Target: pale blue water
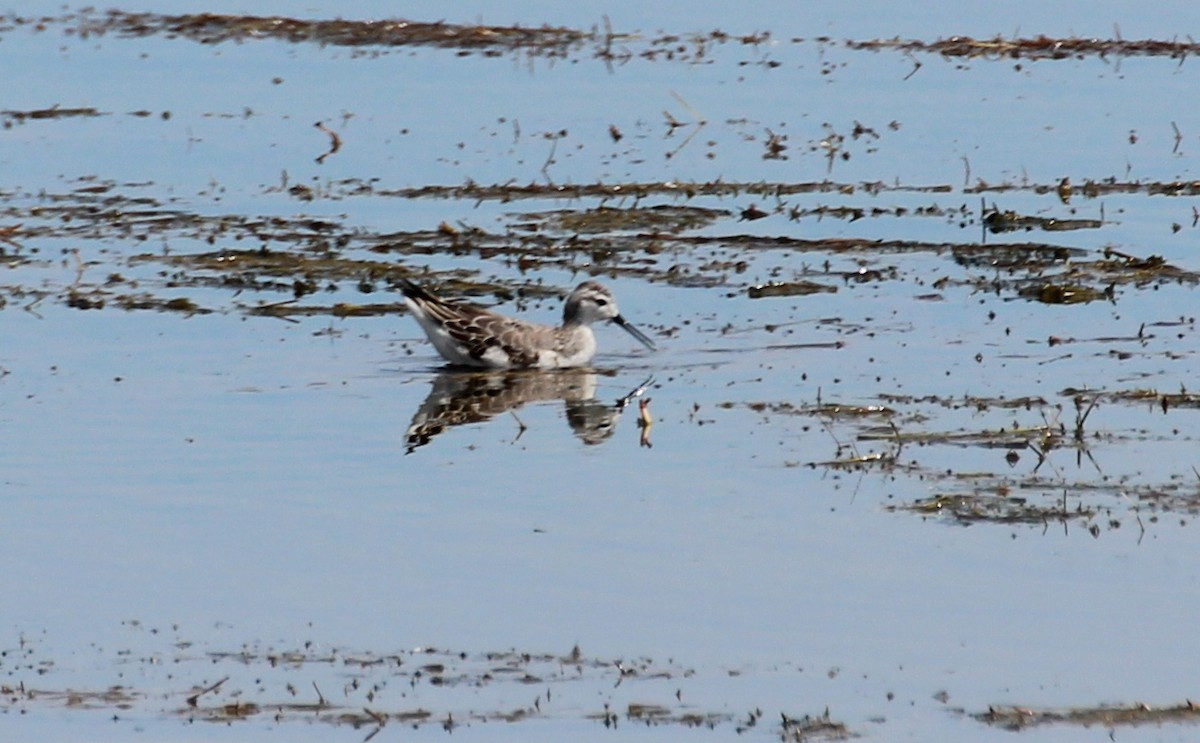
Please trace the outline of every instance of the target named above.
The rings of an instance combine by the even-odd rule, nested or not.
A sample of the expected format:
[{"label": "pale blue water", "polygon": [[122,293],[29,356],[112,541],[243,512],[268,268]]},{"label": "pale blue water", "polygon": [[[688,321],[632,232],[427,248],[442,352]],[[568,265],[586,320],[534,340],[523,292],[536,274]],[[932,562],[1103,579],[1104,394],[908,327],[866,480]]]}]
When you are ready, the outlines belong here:
[{"label": "pale blue water", "polygon": [[[241,726],[192,728],[167,715],[191,687],[233,672],[252,698],[255,671],[186,660],[171,674],[116,661],[121,650],[171,659],[176,638],[213,651],[304,644],[384,654],[426,645],[474,653],[510,649],[611,658],[647,657],[695,675],[614,685],[611,675],[554,687],[560,710],[546,722],[473,724],[466,734],[502,740],[612,735],[584,714],[637,701],[675,706],[676,690],[700,712],[832,714],[865,738],[996,740],[1003,735],[953,711],[999,705],[1179,704],[1197,682],[1190,646],[1199,599],[1192,514],[1165,514],[1141,534],[1124,500],[1102,496],[1099,539],[1075,524],[954,527],[885,509],[945,490],[936,478],[896,471],[839,472],[808,464],[891,448],[857,439],[855,423],[753,411],[756,402],[879,404],[881,394],[1049,398],[1074,420],[1067,387],[1174,391],[1194,385],[1195,327],[1152,328],[1154,339],[1049,347],[1047,337],[1136,336],[1140,326],[1193,314],[1194,288],[1117,286],[1117,305],[1048,306],[950,285],[941,301],[912,301],[940,279],[991,275],[941,254],[758,251],[727,288],[678,288],[627,277],[612,280],[625,315],[646,330],[676,329],[651,356],[615,328],[600,329],[599,400],[615,401],[652,374],[653,448],[640,447],[632,408],[606,443],[587,447],[571,432],[560,400],[528,405],[512,416],[451,430],[408,455],[404,436],[440,365],[410,318],[245,318],[233,305],[288,298],[183,290],[215,315],[71,309],[9,297],[0,315],[0,647],[15,649],[23,635],[54,667],[37,676],[6,655],[0,681],[50,689],[131,686],[175,700],[144,703],[114,724],[110,711],[80,712],[48,705],[0,715],[5,739],[357,738],[363,731],[257,718]],[[528,3],[499,11],[489,4],[406,6],[413,19],[591,26],[607,13],[615,30],[772,32],[773,46],[716,45],[705,64],[636,60],[609,70],[596,59],[457,58],[452,51],[394,50],[374,59],[346,49],[264,42],[202,46],[186,40],[64,37],[58,28],[0,36],[0,60],[25,72],[5,80],[4,109],[94,106],[110,116],[20,123],[0,133],[0,188],[22,207],[98,178],[198,213],[327,217],[366,231],[433,229],[443,221],[503,231],[522,210],[593,206],[595,202],[502,204],[355,196],[304,203],[272,190],[282,181],[334,188],[341,178],[378,179],[380,188],[545,181],[546,132],[568,129],[547,172],[555,182],[831,180],[952,186],[952,192],[790,196],[790,206],[979,207],[965,182],[1195,179],[1195,64],[1160,58],[1048,62],[921,59],[918,73],[908,57],[790,39],[1034,34],[1173,38],[1197,26],[1192,4],[1091,6],[1083,12],[1029,3],[960,8],[775,4],[754,9]],[[1163,486],[1194,481],[1195,411],[1102,403],[1087,430],[1120,435],[1090,444],[1096,467],[1063,448],[1038,472],[1052,481]],[[1003,209],[1066,218],[1106,218],[1103,230],[1010,236],[1097,251],[1107,246],[1196,270],[1192,198],[1113,196],[1061,205],[1055,194],[986,194]],[[62,289],[78,272],[61,251],[79,249],[91,281],[115,268],[153,283],[158,264],[122,265],[131,254],[214,250],[187,233],[137,242],[75,238],[24,241],[19,254],[43,262],[4,269],[2,283]],[[980,232],[948,218],[805,219],[720,223],[704,233],[964,242]],[[750,301],[743,286],[828,262],[837,271],[896,270],[897,280],[840,284],[837,294]],[[420,689],[380,696],[382,708],[501,709],[527,704],[542,689],[499,685],[469,692]],[[951,410],[930,402],[907,428],[952,432],[1044,423],[1038,412]],[[908,445],[899,459],[924,471],[1004,472],[1004,450]],[[390,5],[166,4],[147,9],[368,17],[399,12]],[[832,166],[809,145],[858,121],[879,131],[879,141],[847,140],[852,157]],[[430,254],[409,262],[514,277],[504,262]],[[685,147],[686,128],[666,139],[663,112],[694,121],[675,93],[709,122]],[[1187,739],[1188,726],[1118,730],[1123,740]],[[788,161],[762,160],[764,129],[788,133]],[[662,259],[692,266],[739,250],[720,245]],[[1093,740],[1107,731],[1042,728],[1026,738]],[[286,675],[299,686],[341,687],[336,670]],[[703,732],[622,724],[622,736],[687,737]],[[319,119],[340,132],[344,148],[317,166],[329,139],[311,126]],[[526,278],[565,289],[583,276],[549,268]],[[343,288],[322,301],[396,301]],[[738,211],[761,197],[691,202]],[[1037,464],[1028,450],[1011,472],[1015,482]],[[527,310],[547,322],[559,313],[553,300]],[[283,684],[272,674],[262,698],[279,702]]]}]

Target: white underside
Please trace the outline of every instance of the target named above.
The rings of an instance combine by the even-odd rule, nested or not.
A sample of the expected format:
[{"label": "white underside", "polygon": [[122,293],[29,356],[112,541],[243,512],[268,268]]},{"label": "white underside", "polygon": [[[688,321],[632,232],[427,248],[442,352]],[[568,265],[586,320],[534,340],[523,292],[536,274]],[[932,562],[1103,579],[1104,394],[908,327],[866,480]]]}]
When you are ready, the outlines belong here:
[{"label": "white underside", "polygon": [[538,368],[568,368],[588,365],[596,353],[597,345],[594,334],[591,328],[587,326],[579,326],[574,329],[569,347],[569,352],[557,350],[543,350],[539,352]]}]

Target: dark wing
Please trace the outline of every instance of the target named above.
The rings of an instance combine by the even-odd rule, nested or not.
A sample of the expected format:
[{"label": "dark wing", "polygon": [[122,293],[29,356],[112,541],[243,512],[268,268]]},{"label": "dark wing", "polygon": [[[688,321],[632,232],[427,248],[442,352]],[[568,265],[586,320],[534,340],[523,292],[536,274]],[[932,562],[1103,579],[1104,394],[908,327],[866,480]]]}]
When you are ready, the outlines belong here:
[{"label": "dark wing", "polygon": [[472,358],[483,361],[490,349],[498,349],[507,355],[511,365],[521,367],[535,366],[538,361],[537,344],[529,342],[544,334],[553,333],[553,329],[527,323],[500,315],[477,305],[465,302],[449,302],[408,281],[401,279],[399,284],[403,293],[412,300],[432,319],[440,325],[458,344],[464,347]]}]

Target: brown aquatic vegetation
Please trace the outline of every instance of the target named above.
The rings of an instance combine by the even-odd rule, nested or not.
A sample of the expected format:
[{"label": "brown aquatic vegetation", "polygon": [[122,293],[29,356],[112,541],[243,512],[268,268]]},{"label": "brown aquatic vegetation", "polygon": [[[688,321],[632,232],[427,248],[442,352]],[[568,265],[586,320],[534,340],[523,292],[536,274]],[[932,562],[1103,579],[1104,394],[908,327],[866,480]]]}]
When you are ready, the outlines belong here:
[{"label": "brown aquatic vegetation", "polygon": [[801,743],[814,740],[846,740],[858,737],[841,723],[831,719],[829,710],[827,708],[822,715],[813,717],[806,715],[800,718],[790,718],[784,714],[781,724],[780,740],[786,743]]},{"label": "brown aquatic vegetation", "polygon": [[[594,34],[561,27],[526,28],[518,26],[493,26],[419,22],[400,19],[378,20],[317,20],[278,16],[259,16],[206,13],[171,15],[110,10],[104,13],[81,12],[50,19],[37,19],[40,24],[56,23],[67,26],[84,37],[110,33],[126,37],[161,35],[171,38],[184,38],[206,44],[272,39],[294,43],[316,43],[341,46],[430,46],[456,49],[505,50],[524,48],[562,52],[571,45],[594,38]],[[10,17],[9,23],[18,23],[26,19]]]},{"label": "brown aquatic vegetation", "polygon": [[845,195],[860,193],[875,195],[887,192],[918,193],[950,193],[955,189],[949,185],[908,185],[878,181],[850,183],[827,180],[802,182],[743,182],[716,180],[703,182],[661,181],[579,184],[481,184],[470,182],[460,185],[432,185],[395,189],[388,189],[357,179],[337,181],[329,194],[390,196],[409,199],[424,198],[459,199],[470,201],[494,201],[507,202],[528,199],[643,199],[655,196],[689,199],[704,196],[730,197],[749,196],[777,198],[795,194],[834,193]]},{"label": "brown aquatic vegetation", "polygon": [[792,282],[771,282],[761,285],[751,286],[748,290],[748,296],[753,299],[772,297],[803,296],[820,293],[837,293],[837,287],[808,281],[794,281]]},{"label": "brown aquatic vegetation", "polygon": [[595,234],[622,231],[657,231],[676,232],[703,228],[731,215],[729,210],[662,204],[649,207],[616,208],[603,206],[592,209],[566,209],[544,212],[531,212],[514,215],[526,222],[514,225],[516,229],[545,230],[581,234]]},{"label": "brown aquatic vegetation", "polygon": [[[620,184],[565,187],[461,186],[373,192],[409,198],[512,199],[539,196],[555,199],[602,196],[600,206],[513,213],[503,231],[487,231],[467,224],[393,233],[375,233],[327,218],[199,214],[181,203],[138,194],[149,184],[128,185],[93,178],[64,193],[9,194],[1,218],[0,258],[9,266],[49,265],[35,247],[47,240],[74,238],[104,244],[110,241],[208,244],[214,249],[200,253],[168,249],[79,262],[79,278],[67,287],[0,285],[0,298],[15,300],[22,306],[51,299],[82,310],[109,306],[193,313],[219,309],[216,299],[179,296],[182,289],[287,295],[296,300],[350,284],[367,295],[418,273],[411,261],[425,254],[445,253],[505,261],[526,273],[546,266],[594,275],[633,275],[678,286],[736,286],[755,258],[780,251],[856,257],[856,270],[816,269],[790,279],[744,285],[752,297],[787,296],[836,291],[839,284],[907,280],[896,264],[871,265],[890,255],[917,252],[948,256],[963,270],[943,276],[932,287],[941,293],[955,287],[1055,304],[1120,301],[1121,288],[1200,283],[1200,276],[1153,255],[1143,257],[1106,248],[1100,255],[1068,246],[1040,243],[928,242],[908,240],[808,239],[786,234],[741,233],[736,210],[677,203],[642,203],[657,194],[685,200],[706,196],[773,195],[834,191],[844,194],[927,190],[903,185],[815,183]],[[507,299],[558,296],[554,290],[525,282],[486,280],[456,270],[437,277],[451,293]],[[276,296],[257,305],[240,299],[232,308],[256,314],[372,314],[389,311],[390,302],[283,303]],[[974,218],[961,212],[858,209],[846,219],[943,215],[965,226],[997,213],[981,208]],[[629,205],[604,205],[604,194],[632,197]],[[163,268],[152,276],[144,272],[153,265]],[[105,279],[90,276],[99,266]]]},{"label": "brown aquatic vegetation", "polygon": [[1098,514],[1095,509],[1085,507],[1080,500],[1072,509],[1065,502],[1044,504],[1030,502],[1028,498],[1005,495],[994,495],[983,493],[938,495],[901,506],[888,506],[889,511],[905,510],[924,516],[944,516],[962,524],[982,523],[1005,524],[1021,523],[1037,525],[1074,520],[1087,524]]},{"label": "brown aquatic vegetation", "polygon": [[1071,37],[1057,38],[1042,35],[1032,38],[1006,38],[999,36],[984,41],[965,36],[956,36],[932,42],[915,40],[886,39],[863,41],[847,41],[846,46],[852,49],[873,50],[892,50],[936,54],[948,57],[1025,59],[1032,60],[1054,60],[1075,59],[1092,56],[1103,57],[1161,56],[1182,60],[1200,51],[1200,44],[1192,40],[1132,40]]},{"label": "brown aquatic vegetation", "polygon": [[[114,675],[125,676],[131,663],[143,666],[139,675],[152,689],[117,684],[100,690],[31,687],[22,679],[26,674],[47,685],[61,669],[54,659],[41,657],[40,648],[23,646],[21,667],[8,669],[8,679],[0,688],[0,713],[31,715],[65,709],[109,712],[114,723],[128,716],[226,724],[249,723],[282,725],[298,722],[365,729],[368,740],[389,724],[415,728],[436,724],[449,732],[458,726],[570,718],[592,721],[613,729],[625,724],[711,729],[732,725],[740,732],[758,723],[764,714],[756,710],[745,721],[725,711],[705,711],[682,701],[690,680],[708,673],[672,662],[662,664],[645,657],[608,659],[587,656],[576,646],[566,653],[524,652],[509,650],[475,653],[430,647],[376,653],[336,648],[317,649],[313,643],[282,649],[247,643],[236,651],[202,650],[194,643],[177,637],[171,645],[134,654],[119,651],[112,659]],[[850,737],[849,729],[826,712],[819,716],[795,716],[778,711],[778,731],[784,740],[835,740]],[[595,686],[608,701],[584,708],[561,705],[561,687]],[[486,691],[496,689],[495,699],[519,695],[528,703],[488,705]],[[671,682],[676,693],[661,695],[662,682]],[[155,684],[155,674],[164,669],[166,678]],[[731,672],[718,670],[714,678],[728,677]],[[204,679],[188,685],[188,677]]]},{"label": "brown aquatic vegetation", "polygon": [[[1145,429],[1102,430],[1093,417],[1099,404],[1124,401],[1168,413],[1177,400],[1181,407],[1198,403],[1190,393],[1166,394],[1151,390],[1083,391],[1069,388],[1058,392],[1070,405],[1055,404],[1043,397],[1000,398],[880,395],[881,405],[844,404],[820,399],[811,404],[784,402],[726,402],[718,409],[754,411],[766,421],[779,416],[812,419],[833,440],[834,458],[787,462],[785,466],[806,466],[834,473],[871,473],[917,479],[934,494],[908,502],[887,504],[886,510],[959,525],[975,524],[1077,527],[1096,538],[1105,530],[1120,530],[1127,513],[1141,535],[1168,513],[1189,517],[1200,512],[1200,472],[1194,480],[1171,473],[1158,473],[1148,481],[1103,476],[1104,451],[1148,439]],[[931,431],[928,422],[937,419],[930,407],[969,413],[972,420],[993,412],[1012,422],[992,428]],[[975,469],[931,465],[937,448],[966,448],[996,453],[974,458]],[[1071,479],[1061,465],[1069,456],[1077,469],[1092,468],[1102,477]],[[1038,415],[1039,424],[1020,426],[1013,417],[1021,413]],[[1069,423],[1060,420],[1072,407],[1075,415]],[[1152,440],[1173,440],[1164,433]],[[1109,339],[1115,342],[1137,342],[1133,339]]]},{"label": "brown aquatic vegetation", "polygon": [[983,712],[970,715],[976,720],[1011,731],[1020,731],[1031,727],[1047,725],[1068,725],[1084,727],[1100,726],[1111,728],[1124,726],[1157,725],[1200,721],[1200,708],[1188,699],[1182,703],[1165,707],[1155,707],[1142,703],[1114,706],[1104,705],[1098,706],[1052,710],[1018,706],[994,706]]},{"label": "brown aquatic vegetation", "polygon": [[[1041,195],[1059,193],[1058,183],[1014,182],[987,183],[982,181],[960,189],[950,184],[907,184],[881,181],[843,182],[830,180],[795,182],[771,181],[647,181],[618,183],[572,184],[528,183],[435,185],[390,189],[362,179],[344,179],[332,183],[327,191],[312,193],[318,197],[369,195],[408,198],[432,198],[506,202],[527,199],[643,199],[654,195],[688,199],[703,196],[733,197],[746,196],[777,198],[798,194],[826,193],[879,195],[885,193],[959,193],[966,195],[1013,192],[1029,192]],[[1102,179],[1086,179],[1072,189],[1074,194],[1085,199],[1095,199],[1110,194],[1137,194],[1157,196],[1188,196],[1200,194],[1200,181],[1122,181],[1111,177]],[[822,211],[800,212],[799,216],[822,214],[855,220],[867,216],[879,216],[871,210],[840,207],[825,207]],[[1082,220],[1079,227],[1090,228],[1088,221]],[[1070,227],[1077,220],[1066,220]],[[1040,226],[1050,220],[1041,220]]]},{"label": "brown aquatic vegetation", "polygon": [[985,225],[990,232],[995,233],[1038,229],[1057,232],[1084,229],[1100,229],[1103,225],[1102,220],[1086,219],[1064,219],[1024,216],[1011,211],[1001,212],[994,209],[986,213],[984,220]]},{"label": "brown aquatic vegetation", "polygon": [[[149,310],[194,315],[217,311],[292,320],[313,314],[345,319],[402,312],[393,284],[408,277],[433,282],[449,296],[517,302],[517,312],[527,304],[560,297],[562,289],[531,280],[529,274],[547,266],[584,275],[627,275],[675,286],[729,287],[728,296],[762,297],[766,303],[794,301],[864,283],[911,282],[926,288],[915,298],[931,302],[955,291],[1064,305],[1098,301],[1120,303],[1125,293],[1171,285],[1197,285],[1200,277],[1155,255],[1034,242],[984,243],[989,206],[947,214],[978,229],[978,238],[961,241],[844,238],[812,240],[769,228],[792,224],[784,205],[754,224],[769,226],[759,234],[744,233],[738,210],[682,200],[752,196],[761,203],[808,191],[875,198],[891,192],[923,193],[924,189],[899,185],[814,183],[598,184],[569,187],[463,186],[384,193],[394,197],[512,200],[540,195],[549,204],[589,194],[601,203],[508,213],[490,231],[464,223],[382,234],[329,218],[201,214],[180,201],[142,195],[147,187],[90,178],[61,193],[9,194],[0,213],[0,262],[12,269],[0,291],[0,306],[36,311],[46,301],[81,310]],[[888,508],[950,523],[1080,527],[1094,535],[1121,525],[1118,509],[1130,512],[1143,530],[1161,514],[1200,511],[1194,487],[1187,481],[1068,481],[1055,466],[1065,456],[1100,470],[1093,451],[1147,439],[1146,432],[1098,428],[1090,416],[1099,404],[1140,405],[1163,413],[1200,407],[1188,390],[1090,389],[1076,385],[1053,395],[1005,397],[879,395],[878,401],[729,403],[763,416],[809,417],[835,440],[833,455],[792,462],[834,473],[869,473],[922,479],[932,491],[929,497]],[[1043,356],[1042,364],[1077,353],[1123,359],[1154,352],[1176,359],[1188,357],[1165,337],[1194,331],[1194,318],[1154,321],[1125,334],[1076,337],[1054,332],[1028,341],[1031,357]],[[423,264],[427,255],[474,256],[518,269],[496,279],[463,269],[432,271]],[[965,426],[937,425],[928,409],[1032,413],[1040,418]],[[976,472],[934,467],[922,455],[949,447],[997,454]],[[907,268],[902,257],[913,252],[943,258],[948,270],[934,281]],[[840,350],[843,339],[763,344],[763,350]],[[913,212],[866,208],[845,212],[847,219],[916,217]],[[306,190],[305,200],[355,195],[344,182]],[[41,272],[74,267],[73,280],[46,280]],[[70,239],[62,257],[47,258],[43,246]],[[777,323],[754,329],[783,334]],[[870,324],[846,332],[872,331]]]},{"label": "brown aquatic vegetation", "polygon": [[58,106],[49,107],[51,108],[19,111],[15,110],[0,110],[0,125],[7,129],[15,124],[24,123],[30,121],[84,117],[95,117],[104,115],[95,108],[89,107],[66,108]]},{"label": "brown aquatic vegetation", "polygon": [[[108,34],[130,37],[161,36],[186,39],[205,44],[267,40],[364,48],[427,46],[455,50],[462,54],[477,51],[493,55],[519,50],[556,58],[587,47],[592,56],[610,65],[623,63],[635,58],[651,61],[694,63],[706,59],[714,45],[734,44],[754,48],[775,42],[770,32],[739,34],[718,30],[645,36],[632,32],[614,32],[605,17],[603,27],[586,30],[552,26],[531,27],[425,22],[402,19],[355,20],[203,13],[175,15],[86,9],[57,16],[30,17],[13,14],[0,18],[0,32],[25,25],[40,31],[54,25],[85,38]],[[983,40],[961,35],[933,41],[900,38],[838,41],[823,36],[791,39],[793,45],[813,43],[823,46],[840,45],[850,50],[935,54],[950,58],[976,59],[1059,60],[1087,58],[1162,57],[1183,61],[1200,50],[1200,44],[1192,40],[1122,39],[1068,37],[994,38]],[[783,158],[787,138],[769,131],[765,158]],[[769,69],[779,67],[783,62],[763,57],[754,63]]]}]

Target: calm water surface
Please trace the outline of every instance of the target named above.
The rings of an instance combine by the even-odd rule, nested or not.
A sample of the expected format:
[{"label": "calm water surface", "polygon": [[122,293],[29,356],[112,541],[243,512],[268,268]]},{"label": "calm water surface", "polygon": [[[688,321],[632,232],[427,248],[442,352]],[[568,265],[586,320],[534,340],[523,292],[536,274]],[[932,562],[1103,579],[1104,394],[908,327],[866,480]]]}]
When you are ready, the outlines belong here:
[{"label": "calm water surface", "polygon": [[[1065,388],[1175,392],[1195,385],[1194,286],[1118,286],[1116,301],[1056,306],[935,282],[994,271],[959,265],[948,252],[745,251],[724,246],[747,264],[720,286],[674,286],[626,275],[611,279],[626,317],[658,337],[663,350],[649,355],[616,328],[601,328],[595,398],[611,404],[651,377],[652,447],[640,445],[635,402],[601,444],[586,445],[570,425],[570,404],[552,396],[483,422],[451,429],[409,453],[405,435],[443,370],[411,318],[250,317],[237,306],[289,298],[212,288],[185,292],[212,315],[80,309],[8,294],[0,318],[0,596],[0,683],[53,690],[134,687],[153,697],[121,712],[0,703],[5,739],[43,739],[361,739],[366,730],[255,718],[233,726],[191,727],[172,712],[193,689],[220,680],[257,702],[283,701],[285,684],[339,696],[348,676],[336,666],[276,670],[211,660],[205,653],[304,646],[383,655],[426,645],[471,654],[510,650],[622,660],[649,658],[670,677],[618,680],[612,670],[556,687],[544,722],[473,724],[465,734],[502,740],[612,735],[587,715],[640,702],[743,717],[757,707],[766,718],[749,736],[777,735],[779,715],[830,714],[864,738],[996,740],[1007,735],[963,715],[997,705],[1177,704],[1195,693],[1194,621],[1200,601],[1192,512],[1138,513],[1119,491],[1096,495],[1098,537],[1082,523],[956,525],[887,508],[970,487],[972,472],[1030,478],[1039,458],[1026,450],[1010,468],[1003,448],[906,444],[895,469],[822,466],[854,454],[897,453],[893,443],[860,439],[856,421],[786,413],[779,405],[880,405],[886,396],[1050,399],[1069,430],[1076,414]],[[364,231],[434,230],[442,223],[503,231],[536,210],[596,207],[596,200],[499,204],[347,195],[302,202],[275,188],[283,181],[329,188],[350,177],[393,188],[459,184],[836,180],[953,187],[948,191],[794,195],[789,205],[965,209],[963,217],[723,221],[693,234],[977,242],[980,198],[963,184],[1195,179],[1200,138],[1192,60],[959,61],[909,56],[804,40],[1001,34],[1176,38],[1200,22],[1193,5],[1091,7],[1083,15],[1032,3],[897,14],[887,3],[854,14],[837,4],[735,11],[526,3],[500,13],[489,5],[405,8],[412,19],[590,27],[607,14],[617,31],[772,33],[772,43],[715,45],[702,63],[635,59],[610,70],[585,52],[564,59],[459,57],[450,49],[359,50],[258,40],[207,46],[181,39],[64,36],[60,27],[4,32],[0,58],[26,71],[5,82],[5,110],[93,106],[106,116],[23,122],[0,132],[0,190],[17,210],[99,179],[199,214],[325,218]],[[1195,482],[1196,410],[1102,403],[1088,417],[1091,459],[1053,450],[1036,474],[1053,489],[1166,487]],[[1085,250],[1093,260],[1106,246],[1196,271],[1194,198],[1130,194],[1060,203],[1055,194],[1019,190],[984,197],[1020,214],[1107,220],[1103,229],[1015,236]],[[141,252],[197,253],[215,248],[192,234],[138,241],[81,236],[23,240],[3,284],[56,290],[85,278],[120,272],[161,287],[163,264],[127,261]],[[375,707],[456,713],[528,706],[542,685],[435,687],[394,679]],[[909,428],[955,432],[1050,424],[1044,411],[930,403],[903,407]],[[879,270],[895,280],[837,283],[838,292],[751,301],[745,286],[825,265],[832,271]],[[442,253],[403,260],[567,289],[584,276],[568,268],[522,274],[508,261]],[[169,4],[144,10],[351,15],[340,6]],[[815,143],[858,122],[880,135],[845,142],[851,158],[830,163]],[[1191,727],[1121,728],[1123,740],[1187,739]],[[1092,741],[1107,730],[1045,727],[1023,737]],[[705,733],[625,722],[624,735],[660,739]],[[763,160],[765,130],[788,134],[788,160]],[[397,301],[391,291],[362,298],[348,281],[320,301]],[[687,202],[737,212],[762,199],[743,196]],[[317,165],[328,140],[314,120],[338,130],[344,149]],[[553,322],[559,301],[529,301],[520,311]],[[706,126],[666,137],[663,113]],[[395,8],[366,4],[353,18],[393,15]],[[53,4],[18,14],[63,13]],[[940,474],[963,473],[956,490]]]}]

